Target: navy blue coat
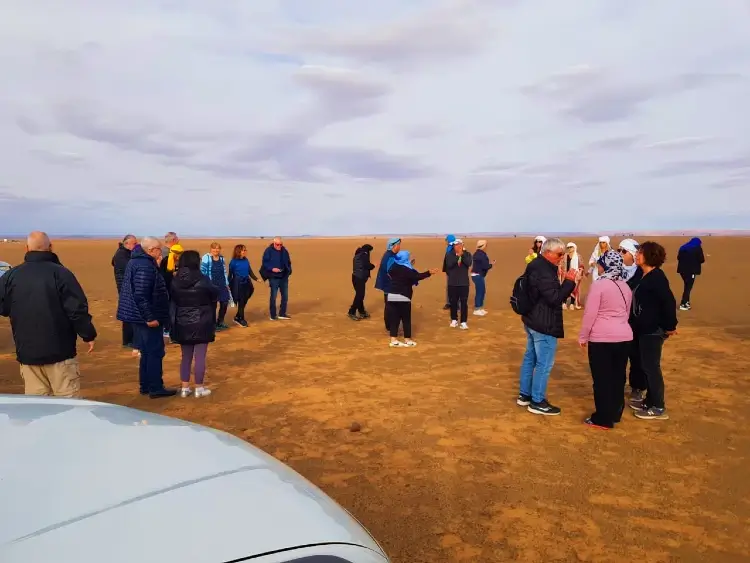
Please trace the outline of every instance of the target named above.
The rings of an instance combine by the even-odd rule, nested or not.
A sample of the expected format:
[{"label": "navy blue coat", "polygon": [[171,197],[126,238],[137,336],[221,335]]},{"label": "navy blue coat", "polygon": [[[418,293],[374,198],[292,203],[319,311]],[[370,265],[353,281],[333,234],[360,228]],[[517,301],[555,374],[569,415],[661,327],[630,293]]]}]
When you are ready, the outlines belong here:
[{"label": "navy blue coat", "polygon": [[169,299],[165,282],[158,268],[155,260],[150,256],[138,245],[132,251],[131,258],[126,267],[120,294],[117,312],[117,319],[122,322],[141,324],[156,320],[163,326],[169,326]]},{"label": "navy blue coat", "polygon": [[388,259],[396,255],[390,250],[386,250],[381,259],[379,265],[374,288],[382,291],[386,294],[390,292],[391,281],[387,269],[387,265]]}]

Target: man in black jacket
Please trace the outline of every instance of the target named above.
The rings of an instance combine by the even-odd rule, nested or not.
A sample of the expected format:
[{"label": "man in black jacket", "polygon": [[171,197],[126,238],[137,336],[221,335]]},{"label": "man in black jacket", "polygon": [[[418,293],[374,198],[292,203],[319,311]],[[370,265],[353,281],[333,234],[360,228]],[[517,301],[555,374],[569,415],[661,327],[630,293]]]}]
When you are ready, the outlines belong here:
[{"label": "man in black jacket", "polygon": [[371,263],[370,254],[373,249],[372,245],[366,244],[356,249],[353,260],[353,267],[352,282],[355,292],[355,296],[348,313],[349,319],[357,321],[371,317],[365,310],[364,303],[367,282],[371,276],[371,272],[375,266]]},{"label": "man in black jacket", "polygon": [[[114,276],[118,294],[118,297],[121,291],[122,282],[124,278],[126,267],[131,258],[131,253],[134,247],[137,243],[136,237],[131,234],[127,234],[123,239],[113,257],[111,262],[114,272]],[[122,323],[122,346],[128,348],[133,348],[133,327],[128,323]]]},{"label": "man in black jacket", "polygon": [[33,232],[28,236],[24,263],[12,269],[0,279],[0,315],[10,317],[17,358],[25,387],[25,395],[51,395],[61,397],[78,397],[80,390],[80,373],[76,353],[76,343],[78,335],[87,343],[89,353],[93,351],[97,334],[88,311],[87,299],[75,276],[61,264],[52,247],[48,236],[42,232]]},{"label": "man in black jacket", "polygon": [[550,404],[546,397],[547,382],[554,363],[558,339],[564,337],[563,317],[561,306],[574,290],[576,271],[570,269],[561,285],[558,278],[558,267],[565,254],[565,243],[558,238],[550,238],[545,241],[540,251],[540,259],[533,260],[527,265],[525,273],[532,309],[522,317],[527,338],[527,345],[520,371],[520,391],[517,400],[518,405],[527,407],[528,411],[535,414],[551,416],[561,414],[561,409]]}]

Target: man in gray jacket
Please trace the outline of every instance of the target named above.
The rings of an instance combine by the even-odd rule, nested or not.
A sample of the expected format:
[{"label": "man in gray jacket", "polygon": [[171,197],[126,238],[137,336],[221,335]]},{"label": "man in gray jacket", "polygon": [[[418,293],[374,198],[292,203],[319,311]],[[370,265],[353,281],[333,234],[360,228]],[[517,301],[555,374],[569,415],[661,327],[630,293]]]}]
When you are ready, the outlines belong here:
[{"label": "man in gray jacket", "polygon": [[[451,321],[450,327],[459,327],[464,330],[468,329],[468,302],[470,282],[470,272],[472,264],[472,254],[465,250],[462,239],[455,239],[451,244],[452,250],[445,255],[444,268],[447,275],[448,292]],[[458,311],[460,306],[460,324],[459,326]]]}]

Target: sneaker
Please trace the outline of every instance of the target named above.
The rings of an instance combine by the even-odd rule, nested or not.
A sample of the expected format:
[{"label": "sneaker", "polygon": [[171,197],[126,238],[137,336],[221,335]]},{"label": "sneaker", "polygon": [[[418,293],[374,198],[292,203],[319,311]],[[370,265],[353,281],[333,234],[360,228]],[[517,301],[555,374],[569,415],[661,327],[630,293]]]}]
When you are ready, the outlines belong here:
[{"label": "sneaker", "polygon": [[223,331],[229,329],[229,326],[222,322],[223,323],[218,323],[216,326],[216,330],[219,331]]},{"label": "sneaker", "polygon": [[242,320],[238,318],[234,318],[234,323],[239,326],[242,327],[244,326]]},{"label": "sneaker", "polygon": [[637,411],[649,408],[645,403],[645,398],[643,397],[630,398],[628,405],[630,408]]},{"label": "sneaker", "polygon": [[548,403],[546,399],[538,403],[532,402],[528,405],[527,409],[530,413],[547,416],[555,416],[561,414],[561,409]]},{"label": "sneaker", "polygon": [[635,389],[631,389],[630,395],[629,396],[629,400],[632,401],[643,401],[643,400],[645,396],[645,390]]},{"label": "sneaker", "polygon": [[452,320],[449,327],[454,328],[458,327],[458,321],[454,320]]},{"label": "sneaker", "polygon": [[389,344],[389,346],[393,348],[398,347],[404,347],[408,346],[404,343],[398,340],[391,340]]},{"label": "sneaker", "polygon": [[368,319],[370,318],[370,314],[367,312],[362,312],[364,313],[360,313],[359,316],[360,319]]},{"label": "sneaker", "polygon": [[408,347],[413,347],[417,346],[417,343],[414,341],[410,339],[407,339],[404,341],[404,345]]},{"label": "sneaker", "polygon": [[450,304],[445,304],[443,308],[443,310],[450,310]]},{"label": "sneaker", "polygon": [[248,327],[248,323],[247,322],[244,318],[240,320],[240,324],[241,324],[243,328],[247,328]]},{"label": "sneaker", "polygon": [[149,398],[154,399],[163,398],[175,396],[177,393],[176,389],[163,388],[159,390],[149,392]]},{"label": "sneaker", "polygon": [[473,313],[474,315],[479,316],[483,316],[487,315],[487,311],[483,309],[476,309]]},{"label": "sneaker", "polygon": [[196,398],[200,398],[205,397],[211,395],[211,390],[204,387],[196,387],[195,392],[195,394],[194,392]]},{"label": "sneaker", "polygon": [[274,321],[278,320],[277,317],[270,317],[268,318],[272,321]]},{"label": "sneaker", "polygon": [[680,310],[685,311],[689,311],[690,309],[690,307],[686,304],[681,304],[679,307]]},{"label": "sneaker", "polygon": [[358,321],[361,319],[353,313],[350,313],[346,316],[352,320],[354,321]]},{"label": "sneaker", "polygon": [[524,407],[528,407],[531,403],[531,395],[519,394],[516,400],[517,405]]},{"label": "sneaker", "polygon": [[278,318],[280,320],[291,320],[291,317],[287,315],[279,315]]},{"label": "sneaker", "polygon": [[640,419],[647,420],[668,420],[669,416],[665,408],[648,407],[638,410],[634,412],[634,416]]},{"label": "sneaker", "polygon": [[462,322],[459,328],[462,330],[468,330],[469,327],[467,323],[466,322]]},{"label": "sneaker", "polygon": [[192,394],[192,390],[188,387],[187,388],[183,387],[184,388],[181,388],[180,394],[181,398],[186,398]]}]

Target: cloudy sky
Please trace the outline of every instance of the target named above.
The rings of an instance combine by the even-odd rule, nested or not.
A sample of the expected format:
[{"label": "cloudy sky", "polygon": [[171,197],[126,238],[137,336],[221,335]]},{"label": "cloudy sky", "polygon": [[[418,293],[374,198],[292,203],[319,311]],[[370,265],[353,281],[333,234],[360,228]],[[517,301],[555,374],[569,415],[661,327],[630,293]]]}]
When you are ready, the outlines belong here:
[{"label": "cloudy sky", "polygon": [[39,228],[57,234],[183,233],[196,235],[317,234],[502,231],[594,231],[748,227],[750,223],[750,8],[745,0],[688,1],[684,0],[207,0],[4,0],[0,31],[0,231],[13,234]]}]

